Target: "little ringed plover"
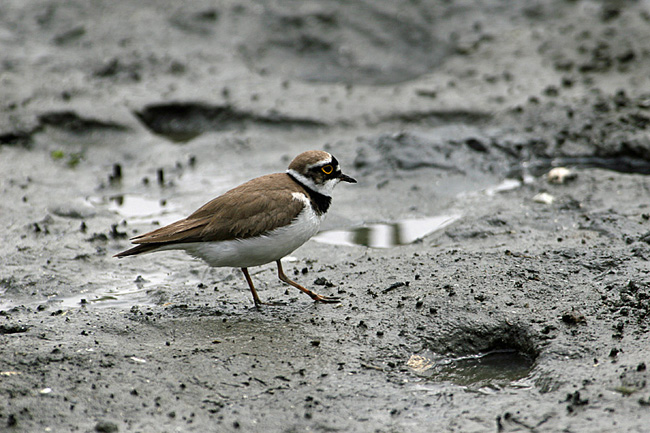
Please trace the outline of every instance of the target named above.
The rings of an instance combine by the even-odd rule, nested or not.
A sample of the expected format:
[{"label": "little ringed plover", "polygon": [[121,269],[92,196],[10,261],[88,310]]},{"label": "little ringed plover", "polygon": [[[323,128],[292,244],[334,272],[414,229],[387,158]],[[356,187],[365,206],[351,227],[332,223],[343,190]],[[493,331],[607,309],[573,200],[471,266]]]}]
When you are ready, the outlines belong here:
[{"label": "little ringed plover", "polygon": [[276,261],[279,279],[309,295],[314,301],[330,303],[340,301],[335,297],[328,297],[317,294],[289,279],[285,274],[280,260],[303,244],[318,232],[322,220],[330,205],[333,188],[341,181],[356,183],[355,179],[342,173],[337,158],[323,151],[307,151],[294,158],[285,173],[270,174],[253,179],[208,202],[186,218],[131,239],[136,246],[113,256],[118,258],[156,251],[181,250],[204,261],[212,267],[240,267],[251,290],[255,306],[263,304],[258,295],[248,271],[249,267],[257,266]]}]

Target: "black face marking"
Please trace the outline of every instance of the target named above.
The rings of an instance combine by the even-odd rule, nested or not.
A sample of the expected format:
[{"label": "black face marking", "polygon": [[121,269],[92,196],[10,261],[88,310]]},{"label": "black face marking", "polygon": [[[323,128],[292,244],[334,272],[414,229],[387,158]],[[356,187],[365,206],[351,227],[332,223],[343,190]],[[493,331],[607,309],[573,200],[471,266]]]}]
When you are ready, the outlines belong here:
[{"label": "black face marking", "polygon": [[331,164],[334,168],[334,170],[330,177],[334,178],[339,176],[341,173],[340,166],[338,161],[333,155],[332,157]]},{"label": "black face marking", "polygon": [[290,173],[288,174],[293,180],[304,188],[308,194],[311,202],[316,213],[319,215],[326,213],[331,203],[331,197],[325,195],[315,191],[302,183],[297,179]]},{"label": "black face marking", "polygon": [[341,174],[340,166],[336,158],[332,156],[332,158],[330,162],[323,163],[310,168],[309,171],[309,176],[313,179],[316,184],[322,184],[326,181],[330,179],[338,178]]},{"label": "black face marking", "polygon": [[321,194],[306,187],[306,189],[310,197],[310,199],[314,207],[315,212],[319,215],[326,213],[331,203],[331,197]]}]

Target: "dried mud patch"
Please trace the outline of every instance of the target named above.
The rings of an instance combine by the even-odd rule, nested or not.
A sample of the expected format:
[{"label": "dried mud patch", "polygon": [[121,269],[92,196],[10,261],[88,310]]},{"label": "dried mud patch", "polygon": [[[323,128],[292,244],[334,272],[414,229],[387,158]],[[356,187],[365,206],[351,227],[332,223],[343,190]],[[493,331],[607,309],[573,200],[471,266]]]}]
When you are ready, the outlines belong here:
[{"label": "dried mud patch", "polygon": [[381,85],[405,81],[429,72],[443,61],[451,50],[451,44],[434,31],[437,18],[427,6],[411,3],[397,7],[387,2],[363,2],[352,4],[345,2],[322,3],[310,2],[297,7],[275,5],[266,7],[260,19],[260,32],[247,40],[242,49],[242,54],[252,68],[263,73],[271,73],[282,77],[314,82],[334,82]]}]

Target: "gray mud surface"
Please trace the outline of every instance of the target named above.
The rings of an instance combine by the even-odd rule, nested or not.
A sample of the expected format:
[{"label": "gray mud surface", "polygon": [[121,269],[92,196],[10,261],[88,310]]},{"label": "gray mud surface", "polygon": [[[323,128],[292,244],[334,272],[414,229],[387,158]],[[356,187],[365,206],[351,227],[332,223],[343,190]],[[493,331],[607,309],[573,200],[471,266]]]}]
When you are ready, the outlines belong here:
[{"label": "gray mud surface", "polygon": [[[312,432],[646,432],[650,427],[650,335],[650,1],[297,1],[293,2],[2,0],[0,12],[0,432],[220,432],[225,431]],[[320,305],[277,280],[273,264],[251,270],[262,298],[287,304],[256,309],[239,270],[213,269],[180,253],[163,253],[117,261],[110,256],[129,246],[128,237],[182,217],[213,197],[252,177],[283,170],[294,155],[308,149],[328,149],[360,183],[338,186],[324,230],[354,230],[351,242],[309,241],[284,262],[288,274],[319,293],[343,297],[341,305]],[[402,243],[409,223],[431,217],[448,217],[445,222]],[[545,174],[556,165],[569,168],[574,175],[562,183],[550,183]],[[389,232],[390,248],[367,248],[373,230]]]}]

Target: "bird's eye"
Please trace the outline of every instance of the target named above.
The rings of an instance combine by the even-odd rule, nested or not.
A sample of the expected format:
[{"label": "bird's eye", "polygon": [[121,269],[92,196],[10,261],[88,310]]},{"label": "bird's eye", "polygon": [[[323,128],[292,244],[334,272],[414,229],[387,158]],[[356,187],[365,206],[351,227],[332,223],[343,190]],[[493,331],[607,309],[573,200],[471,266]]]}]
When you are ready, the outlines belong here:
[{"label": "bird's eye", "polygon": [[322,172],[328,175],[332,173],[333,171],[333,166],[331,165],[326,165],[321,168]]}]

